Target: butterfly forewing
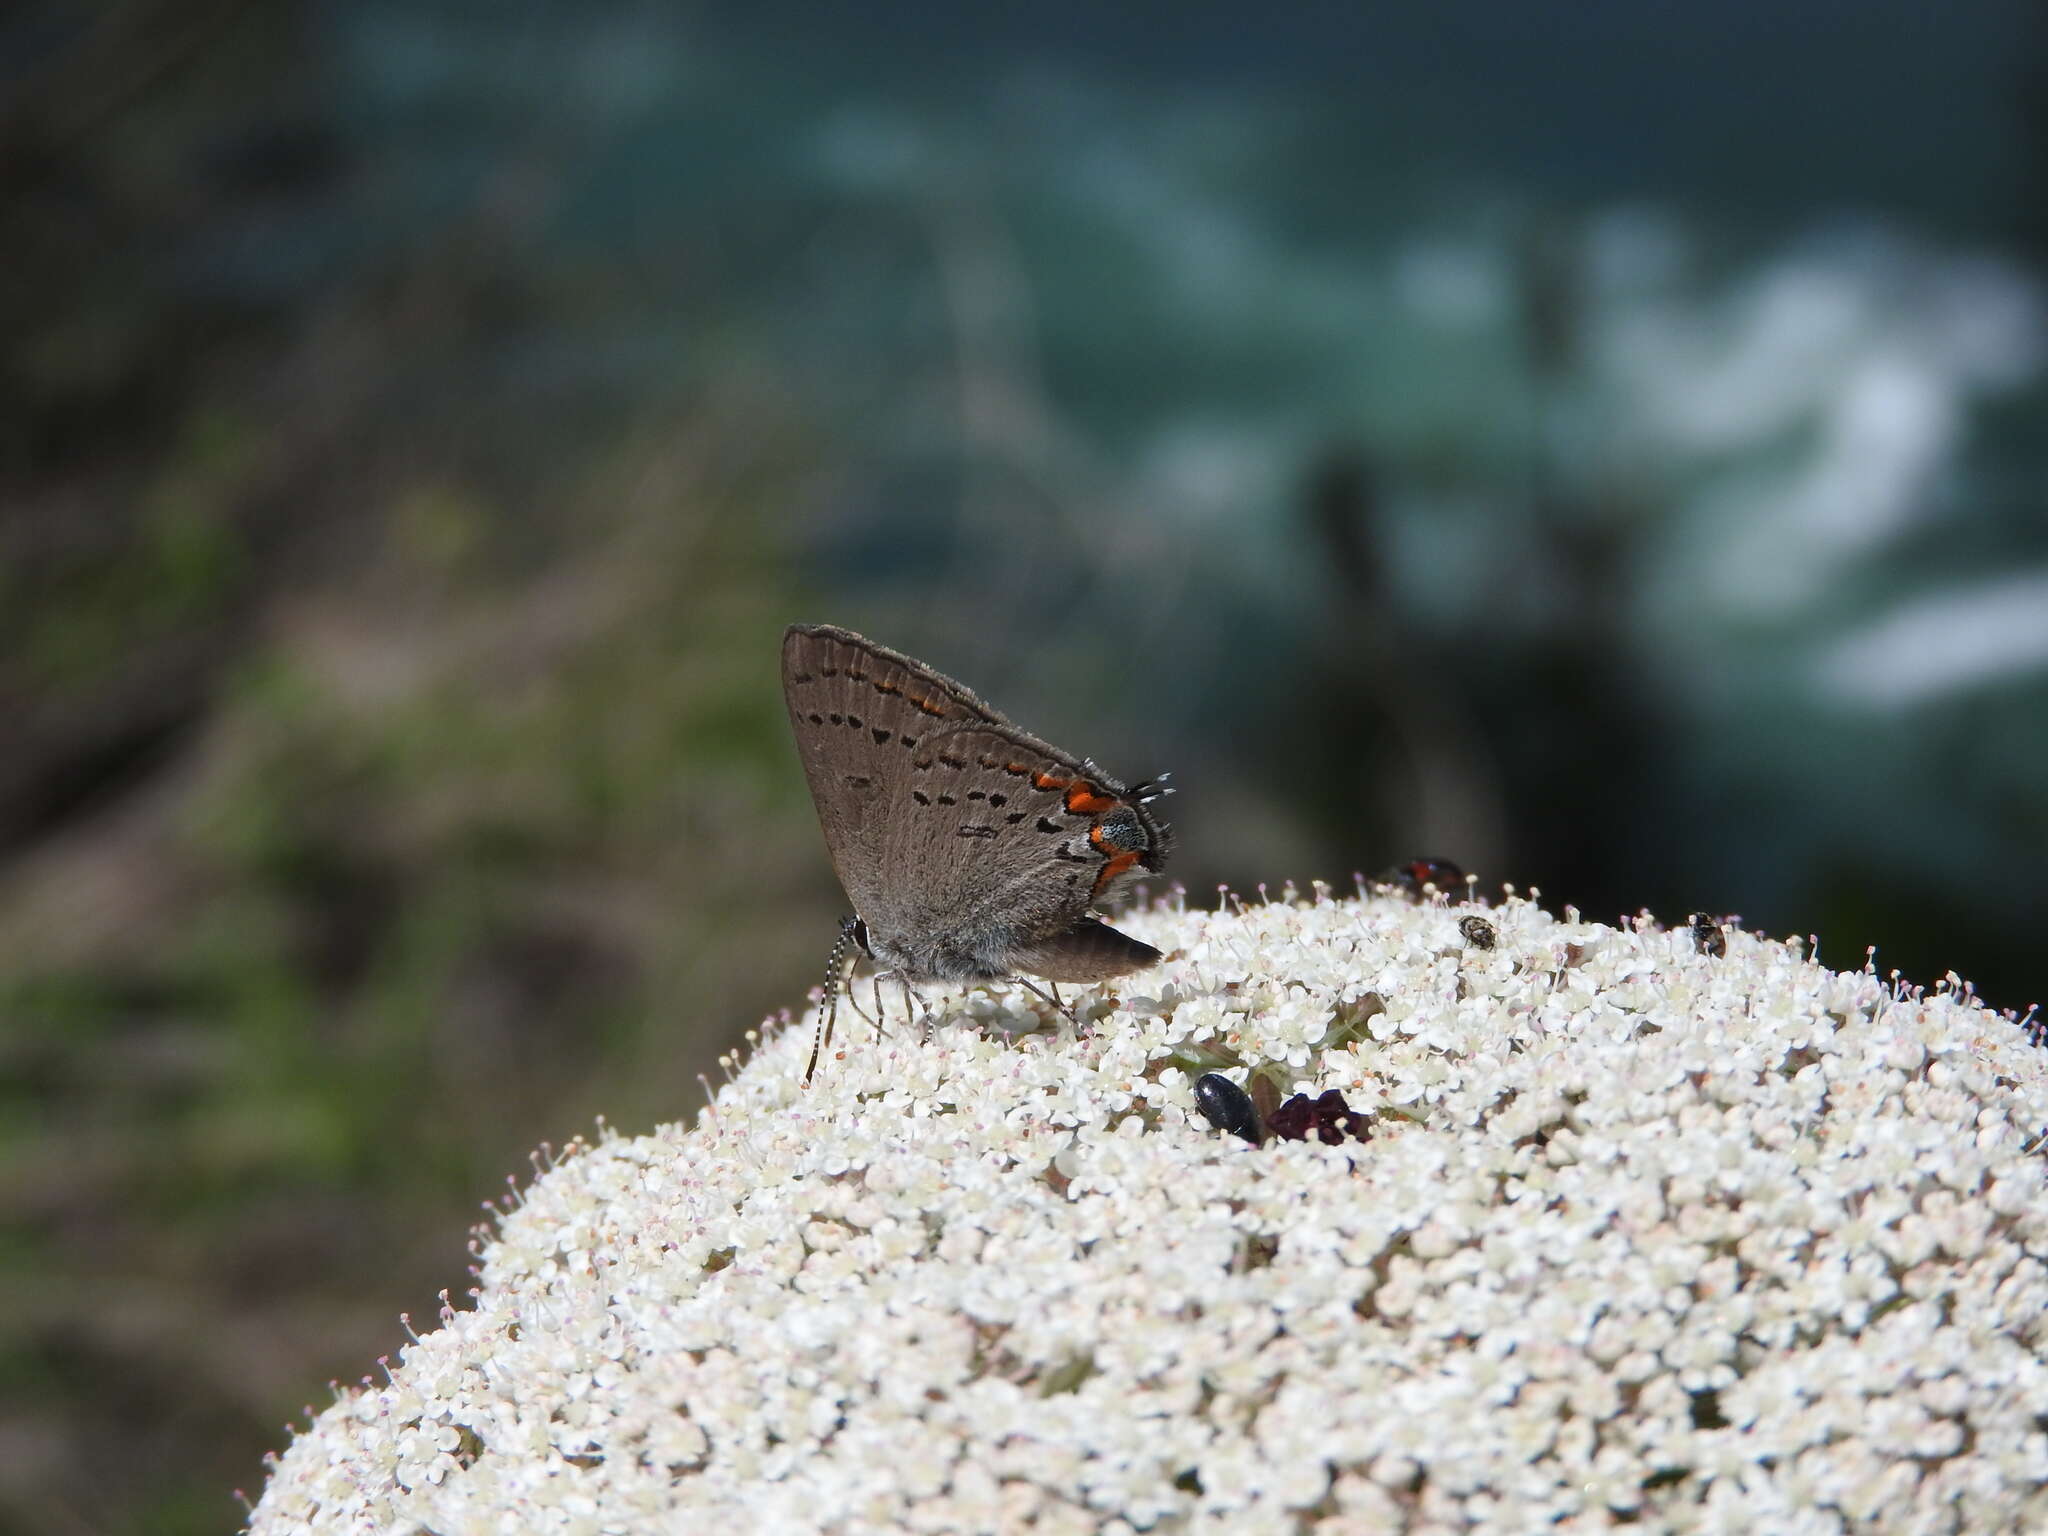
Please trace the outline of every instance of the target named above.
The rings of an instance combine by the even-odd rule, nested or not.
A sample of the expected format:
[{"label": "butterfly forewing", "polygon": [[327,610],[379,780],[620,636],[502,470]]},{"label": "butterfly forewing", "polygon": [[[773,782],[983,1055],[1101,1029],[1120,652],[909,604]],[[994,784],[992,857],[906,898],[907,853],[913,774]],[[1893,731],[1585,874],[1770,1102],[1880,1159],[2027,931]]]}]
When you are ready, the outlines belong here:
[{"label": "butterfly forewing", "polygon": [[785,634],[782,657],[785,699],[800,756],[836,873],[858,912],[873,922],[887,915],[891,887],[880,861],[880,847],[899,799],[907,798],[907,761],[933,732],[970,722],[1001,722],[1001,717],[967,689],[915,661],[834,626],[791,626]]}]

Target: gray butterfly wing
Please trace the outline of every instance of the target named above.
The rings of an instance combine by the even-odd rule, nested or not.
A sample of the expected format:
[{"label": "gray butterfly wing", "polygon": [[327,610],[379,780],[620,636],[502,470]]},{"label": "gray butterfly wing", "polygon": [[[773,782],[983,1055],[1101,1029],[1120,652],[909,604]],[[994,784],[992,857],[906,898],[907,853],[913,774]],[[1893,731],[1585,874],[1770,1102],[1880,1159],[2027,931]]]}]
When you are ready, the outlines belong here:
[{"label": "gray butterfly wing", "polygon": [[871,938],[903,953],[922,974],[960,978],[1027,973],[1083,983],[1123,974],[1159,959],[1158,951],[1095,920],[1089,910],[1135,874],[1157,870],[1166,850],[1166,831],[1125,787],[1095,769],[1003,722],[956,726],[928,734],[908,756],[908,771],[891,792],[875,849],[889,895],[882,919],[864,910]]},{"label": "gray butterfly wing", "polygon": [[881,841],[907,794],[908,760],[935,731],[970,723],[1008,723],[967,688],[907,657],[835,626],[792,625],[785,633],[782,652],[783,686],[792,728],[834,869],[857,912],[867,921],[887,923],[894,912],[892,896],[901,886],[885,877]]}]

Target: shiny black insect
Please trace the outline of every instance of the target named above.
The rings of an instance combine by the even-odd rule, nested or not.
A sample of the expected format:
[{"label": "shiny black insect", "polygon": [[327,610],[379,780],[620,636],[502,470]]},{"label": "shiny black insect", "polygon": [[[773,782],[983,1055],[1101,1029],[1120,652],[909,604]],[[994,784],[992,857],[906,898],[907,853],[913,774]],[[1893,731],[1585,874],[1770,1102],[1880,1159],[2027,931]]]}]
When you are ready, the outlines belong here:
[{"label": "shiny black insect", "polygon": [[1199,1077],[1194,1086],[1196,1105],[1203,1116],[1216,1130],[1236,1135],[1256,1146],[1262,1140],[1257,1110],[1248,1092],[1221,1074],[1212,1072]]},{"label": "shiny black insect", "polygon": [[1475,916],[1469,916],[1462,919],[1459,926],[1461,934],[1467,943],[1475,948],[1490,950],[1496,947],[1497,933],[1493,925],[1485,919]]}]

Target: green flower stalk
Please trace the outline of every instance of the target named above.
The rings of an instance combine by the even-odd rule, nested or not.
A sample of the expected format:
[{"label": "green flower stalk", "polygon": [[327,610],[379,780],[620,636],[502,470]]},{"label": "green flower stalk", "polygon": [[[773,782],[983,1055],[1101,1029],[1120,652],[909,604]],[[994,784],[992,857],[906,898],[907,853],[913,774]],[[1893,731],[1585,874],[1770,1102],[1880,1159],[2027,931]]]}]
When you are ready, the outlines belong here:
[{"label": "green flower stalk", "polygon": [[[1059,1532],[1708,1531],[2001,1531],[2048,1528],[2048,1052],[1952,981],[1927,994],[1815,963],[1800,947],[1729,930],[1715,953],[1693,930],[1562,921],[1519,899],[1485,911],[1492,947],[1474,941],[1470,908],[1317,892],[1215,913],[1153,908],[1125,922],[1169,958],[1118,987],[1070,996],[1081,1030],[1015,988],[946,995],[927,1030],[896,1001],[879,1038],[841,1005],[838,1052],[802,1087],[809,1028],[772,1032],[695,1123],[573,1147],[483,1241],[477,1301],[404,1350],[387,1384],[346,1392],[280,1455],[250,1530],[273,1533]],[[1251,1141],[1211,1129],[1192,1087],[1209,1070],[1275,1093],[1341,1094],[1347,1135]]]}]

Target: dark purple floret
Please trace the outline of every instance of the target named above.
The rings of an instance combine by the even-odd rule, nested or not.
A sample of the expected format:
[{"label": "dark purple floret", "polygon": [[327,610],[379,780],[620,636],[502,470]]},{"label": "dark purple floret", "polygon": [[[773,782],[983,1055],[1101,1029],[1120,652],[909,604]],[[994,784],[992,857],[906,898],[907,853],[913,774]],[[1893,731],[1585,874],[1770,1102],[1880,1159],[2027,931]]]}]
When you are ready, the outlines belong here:
[{"label": "dark purple floret", "polygon": [[1339,1090],[1331,1089],[1314,1098],[1298,1093],[1278,1107],[1268,1118],[1268,1129],[1282,1139],[1305,1141],[1313,1137],[1328,1145],[1338,1145],[1348,1138],[1362,1142],[1370,1138],[1370,1120],[1348,1106]]}]

